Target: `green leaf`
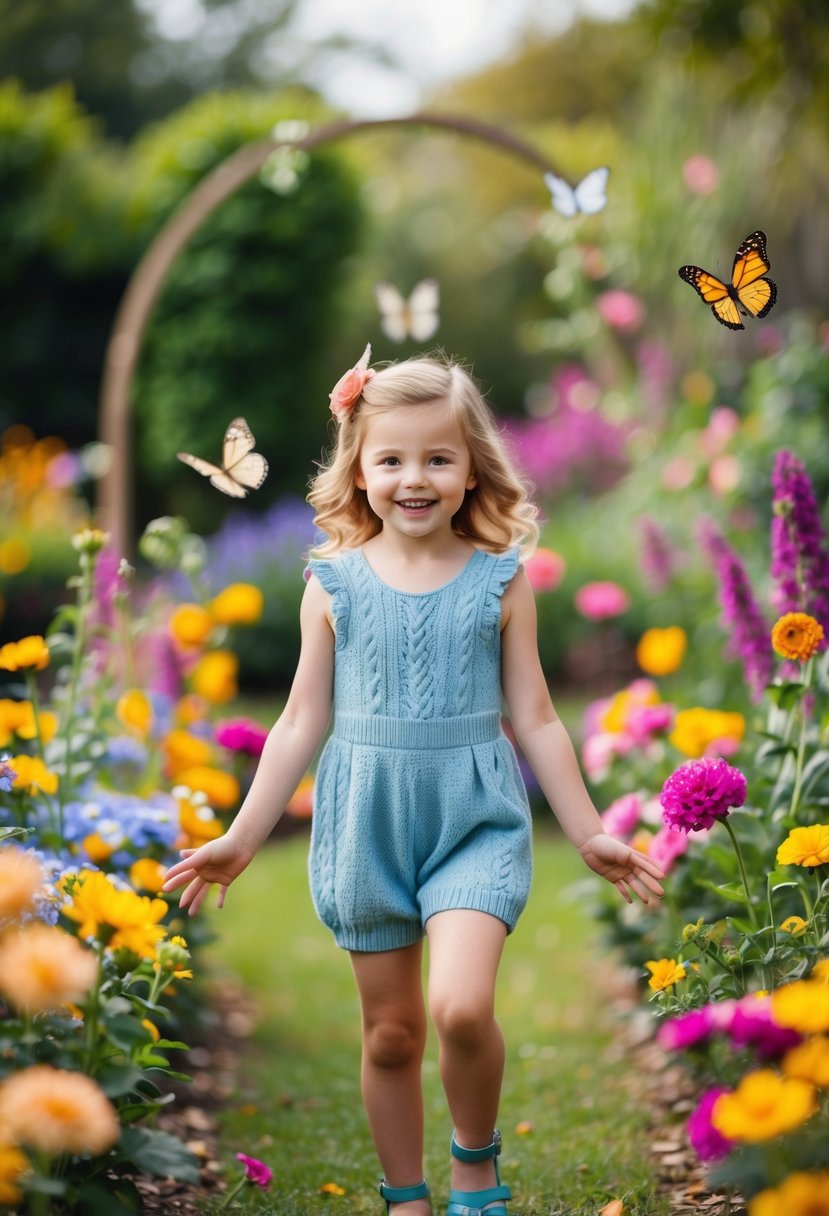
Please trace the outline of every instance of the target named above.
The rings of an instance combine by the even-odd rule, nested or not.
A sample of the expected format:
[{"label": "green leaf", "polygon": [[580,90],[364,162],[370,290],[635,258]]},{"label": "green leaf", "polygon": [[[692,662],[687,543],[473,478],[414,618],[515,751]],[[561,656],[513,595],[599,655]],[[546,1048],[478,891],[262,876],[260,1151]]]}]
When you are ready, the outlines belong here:
[{"label": "green leaf", "polygon": [[818,750],[810,759],[804,768],[802,779],[802,790],[804,798],[809,796],[814,788],[829,771],[829,750]]},{"label": "green leaf", "polygon": [[131,1053],[136,1045],[146,1043],[147,1037],[147,1030],[135,1017],[124,1014],[120,1014],[113,1017],[107,1016],[105,1022],[105,1029],[107,1040],[127,1053]]},{"label": "green leaf", "polygon": [[799,701],[806,690],[801,682],[781,682],[768,686],[766,691],[773,703],[782,709],[789,709]]},{"label": "green leaf", "polygon": [[97,1073],[95,1078],[107,1096],[111,1098],[123,1096],[133,1091],[137,1082],[142,1079],[142,1071],[130,1064],[107,1064]]},{"label": "green leaf", "polygon": [[698,878],[699,885],[704,887],[727,899],[747,905],[747,898],[741,883],[733,883],[717,884],[705,878]]},{"label": "green leaf", "polygon": [[71,1209],[80,1216],[136,1216],[141,1210],[141,1198],[135,1186],[127,1179],[120,1178],[112,1181],[111,1186],[96,1182],[85,1182],[78,1188],[76,1204]]},{"label": "green leaf", "polygon": [[129,1126],[122,1129],[120,1141],[120,1154],[142,1170],[159,1177],[172,1177],[182,1182],[198,1183],[200,1179],[198,1160],[179,1139],[166,1132]]}]

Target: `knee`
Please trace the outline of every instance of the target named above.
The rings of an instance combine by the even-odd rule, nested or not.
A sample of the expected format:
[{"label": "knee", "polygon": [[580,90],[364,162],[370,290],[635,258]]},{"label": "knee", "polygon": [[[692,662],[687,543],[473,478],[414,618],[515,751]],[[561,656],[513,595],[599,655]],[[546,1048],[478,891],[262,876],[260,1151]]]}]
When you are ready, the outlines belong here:
[{"label": "knee", "polygon": [[374,1066],[391,1069],[404,1067],[422,1058],[425,1045],[425,1027],[409,1020],[382,1019],[364,1028],[364,1046],[367,1057]]},{"label": "knee", "polygon": [[494,1012],[490,1002],[478,1002],[455,996],[449,999],[432,1001],[431,1012],[433,1021],[440,1041],[462,1048],[475,1049],[488,1039],[494,1022]]}]

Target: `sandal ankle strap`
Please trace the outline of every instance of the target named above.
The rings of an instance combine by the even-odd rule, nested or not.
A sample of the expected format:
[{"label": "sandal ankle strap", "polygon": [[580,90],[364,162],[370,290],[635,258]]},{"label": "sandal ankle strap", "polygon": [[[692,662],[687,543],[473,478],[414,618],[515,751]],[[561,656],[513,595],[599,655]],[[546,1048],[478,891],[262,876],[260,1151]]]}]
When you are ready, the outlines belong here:
[{"label": "sandal ankle strap", "polygon": [[392,1187],[386,1184],[384,1178],[379,1185],[379,1194],[386,1200],[387,1204],[394,1203],[402,1203],[430,1197],[430,1189],[425,1179],[416,1185],[405,1187]]},{"label": "sandal ankle strap", "polygon": [[473,1149],[467,1148],[458,1144],[453,1131],[450,1147],[451,1155],[457,1159],[470,1164],[497,1157],[501,1152],[502,1144],[500,1132],[496,1129],[493,1133],[493,1138],[491,1143],[481,1148]]}]

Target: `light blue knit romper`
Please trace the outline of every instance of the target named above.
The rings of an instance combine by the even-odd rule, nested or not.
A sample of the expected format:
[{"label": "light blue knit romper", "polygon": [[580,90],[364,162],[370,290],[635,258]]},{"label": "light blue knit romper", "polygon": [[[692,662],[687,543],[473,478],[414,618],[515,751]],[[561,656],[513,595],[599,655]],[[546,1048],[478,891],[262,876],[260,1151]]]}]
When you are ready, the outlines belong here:
[{"label": "light blue knit romper", "polygon": [[331,560],[311,560],[309,569],[331,595],[335,628],[334,729],[324,748],[317,771],[309,866],[312,896],[319,916],[341,947],[356,951],[381,951],[411,945],[423,936],[425,921],[436,912],[457,908],[481,910],[503,920],[510,932],[527,900],[531,871],[530,810],[515,754],[501,727],[500,642],[500,598],[519,566],[517,549],[496,556],[477,549],[459,575],[439,589],[425,594],[397,591],[381,581],[359,549],[344,552]]}]

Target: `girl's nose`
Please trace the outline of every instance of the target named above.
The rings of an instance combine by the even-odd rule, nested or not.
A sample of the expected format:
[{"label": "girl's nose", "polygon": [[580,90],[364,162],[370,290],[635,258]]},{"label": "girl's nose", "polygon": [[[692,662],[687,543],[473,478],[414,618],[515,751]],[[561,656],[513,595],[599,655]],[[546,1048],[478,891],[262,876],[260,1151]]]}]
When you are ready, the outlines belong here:
[{"label": "girl's nose", "polygon": [[414,488],[424,485],[426,478],[421,468],[412,468],[405,471],[404,480],[404,484],[409,487]]}]

